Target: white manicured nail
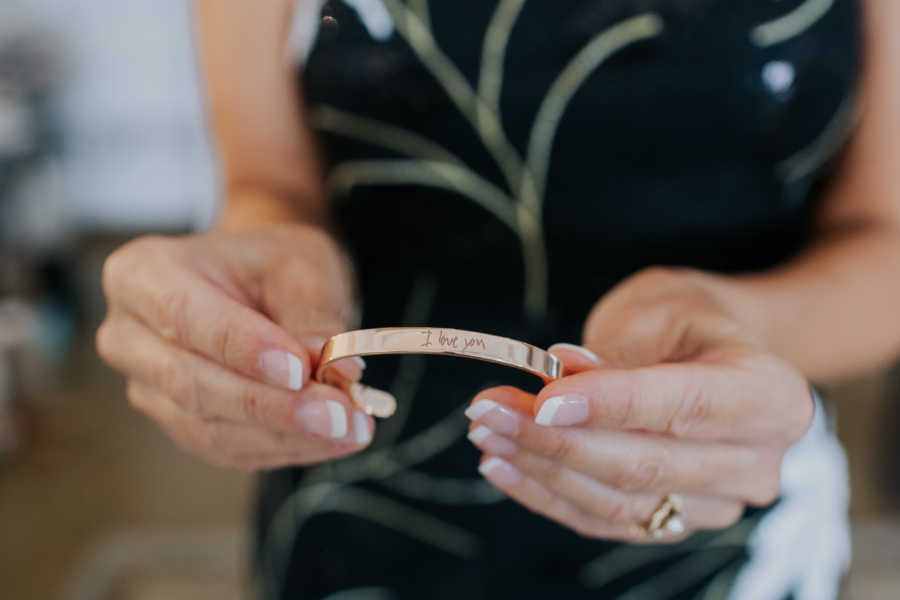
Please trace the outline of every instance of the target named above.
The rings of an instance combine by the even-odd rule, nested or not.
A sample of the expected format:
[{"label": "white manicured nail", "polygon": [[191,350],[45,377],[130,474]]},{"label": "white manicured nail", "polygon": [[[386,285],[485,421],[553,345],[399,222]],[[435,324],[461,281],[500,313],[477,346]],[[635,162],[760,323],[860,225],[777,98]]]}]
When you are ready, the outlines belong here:
[{"label": "white manicured nail", "polygon": [[368,444],[372,436],[369,427],[368,421],[365,414],[359,410],[354,413],[354,424],[355,440],[357,444]]},{"label": "white manicured nail", "polygon": [[508,462],[498,457],[491,457],[482,463],[479,467],[479,472],[483,475],[488,475],[492,471],[497,468],[508,466]]},{"label": "white manicured nail", "polygon": [[323,401],[316,400],[303,403],[297,410],[296,417],[299,423],[307,430],[317,435],[332,438],[341,438],[346,436],[348,428],[346,411],[341,403],[331,400]]},{"label": "white manicured nail", "polygon": [[519,471],[508,462],[498,457],[494,456],[487,459],[479,466],[479,472],[494,484],[501,487],[515,484],[521,477]]},{"label": "white manicured nail", "polygon": [[465,410],[464,415],[473,421],[480,418],[488,412],[499,406],[496,402],[486,399],[477,400],[477,401]]},{"label": "white manicured nail", "polygon": [[588,405],[585,397],[577,395],[562,395],[550,398],[544,402],[535,418],[535,423],[544,426],[562,426],[580,424],[588,418]]},{"label": "white manicured nail", "polygon": [[353,357],[352,357],[359,365],[362,369],[366,369],[366,363],[362,357],[357,356]]},{"label": "white manicured nail", "polygon": [[299,390],[303,384],[304,367],[300,358],[290,353],[277,349],[269,349],[262,352],[259,357],[258,364],[259,369],[269,380],[290,390]]},{"label": "white manicured nail", "polygon": [[582,346],[569,343],[556,343],[549,347],[547,351],[552,351],[556,349],[564,349],[577,352],[591,361],[597,364],[602,364],[601,359],[594,353],[588,349]]},{"label": "white manicured nail", "polygon": [[512,441],[495,433],[490,427],[480,425],[469,432],[467,436],[469,440],[487,454],[506,456],[511,456],[515,454],[517,450],[516,444]]},{"label": "white manicured nail", "polygon": [[482,442],[493,433],[488,427],[481,425],[470,431],[467,437],[474,443],[478,444]]},{"label": "white manicured nail", "polygon": [[346,411],[342,404],[338,402],[329,400],[327,403],[331,421],[331,437],[336,438],[344,437],[347,433],[347,428],[348,428]]}]

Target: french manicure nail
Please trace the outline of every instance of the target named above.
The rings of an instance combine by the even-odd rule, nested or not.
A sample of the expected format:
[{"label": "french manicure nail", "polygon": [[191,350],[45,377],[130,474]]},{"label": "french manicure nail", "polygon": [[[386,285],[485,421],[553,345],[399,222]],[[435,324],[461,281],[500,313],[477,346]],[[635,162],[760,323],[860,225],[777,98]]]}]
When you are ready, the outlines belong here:
[{"label": "french manicure nail", "polygon": [[519,481],[521,476],[518,470],[506,461],[496,456],[493,456],[482,462],[478,469],[480,473],[497,486],[501,487],[513,485]]},{"label": "french manicure nail", "polygon": [[370,430],[368,421],[365,414],[359,410],[354,413],[354,424],[355,440],[357,444],[365,445],[371,441],[372,435]]},{"label": "french manicure nail", "polygon": [[498,403],[487,399],[479,399],[464,411],[465,416],[474,421],[478,419],[490,411],[500,406]]},{"label": "french manicure nail", "polygon": [[302,387],[304,367],[300,358],[294,355],[278,349],[268,349],[261,353],[258,360],[258,367],[263,374],[274,383],[291,390],[298,390]]},{"label": "french manicure nail", "polygon": [[363,371],[363,367],[356,361],[351,358],[345,358],[329,364],[327,368],[340,375],[340,377],[349,381],[357,381],[362,377]]},{"label": "french manicure nail", "polygon": [[588,405],[585,397],[577,395],[563,395],[550,398],[544,402],[535,418],[535,423],[544,426],[563,426],[579,424],[585,421],[588,416]]},{"label": "french manicure nail", "polygon": [[348,428],[346,411],[341,403],[331,400],[324,401],[314,400],[303,404],[296,410],[296,418],[303,427],[314,434],[330,438],[341,438],[347,435]]},{"label": "french manicure nail", "polygon": [[486,399],[481,399],[477,401],[465,411],[465,415],[474,421],[479,420],[500,435],[511,436],[516,436],[519,432],[519,415],[514,411],[496,402]]},{"label": "french manicure nail", "polygon": [[471,430],[467,436],[469,440],[476,444],[479,444],[492,434],[492,431],[487,427],[483,426],[479,426],[472,430]]},{"label": "french manicure nail", "polygon": [[515,453],[517,448],[515,443],[503,437],[496,435],[490,428],[480,424],[479,426],[470,431],[467,437],[474,444],[484,451],[491,454],[506,455],[511,455]]},{"label": "french manicure nail", "polygon": [[548,351],[552,351],[556,349],[562,349],[574,351],[580,354],[592,362],[599,365],[603,362],[594,352],[582,346],[569,343],[558,343],[551,345],[548,349]]}]

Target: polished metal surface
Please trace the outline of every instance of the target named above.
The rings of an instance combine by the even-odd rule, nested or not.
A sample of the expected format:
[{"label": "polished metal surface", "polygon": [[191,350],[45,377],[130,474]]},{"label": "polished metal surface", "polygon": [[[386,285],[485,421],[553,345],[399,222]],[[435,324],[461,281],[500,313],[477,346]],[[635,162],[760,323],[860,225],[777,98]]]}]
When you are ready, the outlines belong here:
[{"label": "polished metal surface", "polygon": [[386,354],[424,354],[447,355],[480,360],[504,365],[519,369],[541,377],[545,382],[558,378],[561,373],[561,363],[555,356],[535,346],[509,338],[476,332],[446,328],[421,327],[417,328],[384,328],[350,331],[333,336],[324,346],[316,376],[321,380],[324,368],[330,363],[347,357]]}]

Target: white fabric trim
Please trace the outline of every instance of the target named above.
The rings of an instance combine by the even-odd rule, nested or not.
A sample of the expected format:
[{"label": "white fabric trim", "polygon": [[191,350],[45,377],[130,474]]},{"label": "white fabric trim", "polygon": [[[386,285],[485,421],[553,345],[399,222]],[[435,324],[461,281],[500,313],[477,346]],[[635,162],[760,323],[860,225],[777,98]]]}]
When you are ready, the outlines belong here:
[{"label": "white fabric trim", "polygon": [[780,503],[764,516],[748,540],[749,561],[739,572],[729,596],[730,600],[770,600],[782,598],[793,592],[797,600],[826,600],[836,598],[841,577],[849,566],[851,555],[850,531],[848,518],[849,492],[847,463],[843,449],[828,425],[821,402],[817,396],[815,415],[809,430],[785,455],[782,466],[782,490]]}]

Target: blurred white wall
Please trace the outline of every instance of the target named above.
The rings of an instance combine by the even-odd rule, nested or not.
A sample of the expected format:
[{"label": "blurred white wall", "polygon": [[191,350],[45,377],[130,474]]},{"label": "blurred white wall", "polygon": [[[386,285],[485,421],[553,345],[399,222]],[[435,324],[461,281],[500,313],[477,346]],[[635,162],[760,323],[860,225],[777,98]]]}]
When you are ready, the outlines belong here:
[{"label": "blurred white wall", "polygon": [[208,137],[192,42],[190,0],[2,0],[0,10],[0,35],[8,35],[11,30],[27,28],[43,32],[61,52],[62,86],[56,103],[67,147],[54,171],[62,210],[71,226],[99,229],[150,228],[206,226],[216,208],[216,174]]}]

